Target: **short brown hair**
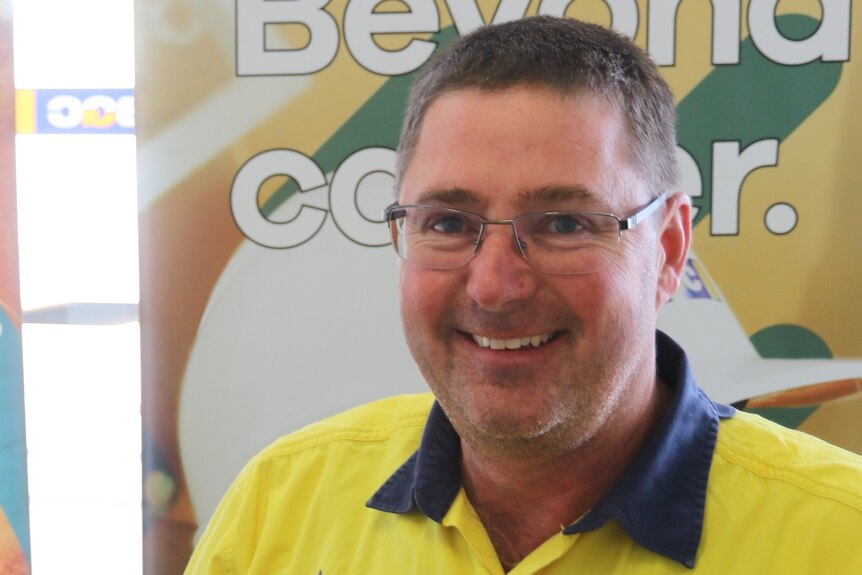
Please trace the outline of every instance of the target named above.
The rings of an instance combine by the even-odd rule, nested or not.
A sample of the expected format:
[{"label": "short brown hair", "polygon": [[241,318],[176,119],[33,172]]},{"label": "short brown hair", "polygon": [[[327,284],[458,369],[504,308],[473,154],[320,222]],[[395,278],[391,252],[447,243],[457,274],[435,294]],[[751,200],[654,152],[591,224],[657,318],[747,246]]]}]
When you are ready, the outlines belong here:
[{"label": "short brown hair", "polygon": [[538,16],[496,25],[482,27],[456,41],[451,47],[440,54],[420,73],[411,90],[398,149],[396,183],[398,187],[414,153],[427,109],[441,94],[468,88],[495,91],[522,85],[548,87],[568,94],[584,90],[607,99],[624,114],[627,130],[627,146],[630,159],[650,184],[654,197],[672,189],[679,179],[675,148],[676,115],[673,94],[650,57],[629,39],[609,29],[575,20]]}]

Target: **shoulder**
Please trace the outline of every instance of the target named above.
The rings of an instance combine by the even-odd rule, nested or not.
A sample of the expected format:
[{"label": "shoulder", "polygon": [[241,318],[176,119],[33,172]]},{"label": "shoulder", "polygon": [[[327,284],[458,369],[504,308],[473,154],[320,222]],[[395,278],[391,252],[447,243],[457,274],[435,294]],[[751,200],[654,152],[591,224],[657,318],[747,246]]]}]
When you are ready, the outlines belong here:
[{"label": "shoulder", "polygon": [[257,557],[265,557],[266,572],[306,572],[295,567],[294,562],[302,560],[302,554],[284,553],[285,546],[291,547],[301,541],[309,553],[330,535],[360,532],[369,517],[363,502],[417,449],[434,398],[430,393],[388,398],[358,407],[315,423],[276,440],[248,462],[224,496],[195,551],[187,573],[205,573],[214,564],[229,566],[228,572],[245,573]]},{"label": "shoulder", "polygon": [[367,444],[371,446],[402,438],[410,443],[412,436],[420,437],[435,397],[429,393],[422,393],[389,397],[353,408],[309,425],[276,440],[256,455],[250,462],[249,466],[258,466],[267,462],[277,460],[312,451],[330,449],[352,444]]},{"label": "shoulder", "polygon": [[750,482],[778,486],[772,491],[792,498],[811,499],[833,503],[857,515],[862,519],[862,457],[827,443],[813,436],[781,426],[753,414],[739,412],[732,418],[721,422],[716,446],[714,467],[733,469],[738,479],[747,478]]},{"label": "shoulder", "polygon": [[424,427],[434,399],[431,393],[423,393],[390,397],[359,406],[314,423],[277,440],[261,452],[262,457],[275,457],[335,442],[344,441],[374,442],[388,439],[394,434],[404,431]]},{"label": "shoulder", "polygon": [[732,418],[721,421],[708,483],[702,542],[698,560],[698,569],[710,573],[777,573],[797,575],[816,573],[862,573],[862,550],[857,543],[862,527],[862,458],[804,433],[786,428],[749,413],[738,412]]}]

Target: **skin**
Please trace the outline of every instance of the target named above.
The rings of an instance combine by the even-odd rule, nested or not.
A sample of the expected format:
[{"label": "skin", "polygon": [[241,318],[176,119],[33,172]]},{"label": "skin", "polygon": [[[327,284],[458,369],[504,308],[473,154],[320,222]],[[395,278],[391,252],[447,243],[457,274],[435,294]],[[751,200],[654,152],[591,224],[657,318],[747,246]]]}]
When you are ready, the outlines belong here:
[{"label": "skin", "polygon": [[[619,252],[603,270],[577,275],[551,275],[534,271],[517,250],[510,227],[488,227],[478,254],[465,267],[454,270],[425,269],[404,263],[400,275],[402,317],[407,343],[423,375],[461,437],[465,487],[506,569],[598,502],[635,458],[662,412],[668,391],[655,377],[654,334],[658,309],[676,291],[690,240],[690,202],[682,193],[670,196],[665,209],[634,230],[623,234]],[[483,214],[486,218],[505,219],[530,210],[594,210],[629,216],[655,195],[625,155],[625,127],[621,114],[607,102],[588,94],[564,94],[548,89],[522,86],[500,91],[459,90],[439,97],[428,110],[413,158],[402,179],[400,203],[450,206]],[[478,346],[470,334],[502,339],[553,333],[549,344],[515,350],[492,350]]]}]

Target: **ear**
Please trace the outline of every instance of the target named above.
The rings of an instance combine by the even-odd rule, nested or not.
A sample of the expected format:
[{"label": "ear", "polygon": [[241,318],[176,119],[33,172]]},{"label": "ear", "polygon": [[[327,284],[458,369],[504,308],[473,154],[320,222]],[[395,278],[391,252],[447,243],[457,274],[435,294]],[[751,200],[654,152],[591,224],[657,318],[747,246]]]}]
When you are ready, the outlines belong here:
[{"label": "ear", "polygon": [[685,267],[691,242],[691,201],[688,195],[683,192],[677,192],[668,198],[662,220],[659,239],[659,264],[656,298],[656,311],[675,294],[680,283]]}]

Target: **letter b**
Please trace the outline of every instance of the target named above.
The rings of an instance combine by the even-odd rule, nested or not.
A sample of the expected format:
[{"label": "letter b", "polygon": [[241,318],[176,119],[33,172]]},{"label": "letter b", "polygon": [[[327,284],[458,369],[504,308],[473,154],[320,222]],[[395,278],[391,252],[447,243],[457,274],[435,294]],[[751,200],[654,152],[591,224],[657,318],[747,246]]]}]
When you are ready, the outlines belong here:
[{"label": "letter b", "polygon": [[[237,0],[237,76],[270,75],[301,75],[312,74],[325,68],[335,57],[339,43],[339,33],[337,23],[323,8],[329,0]],[[305,26],[311,35],[306,47],[290,50],[267,50],[266,45],[266,24],[299,24]]]}]

